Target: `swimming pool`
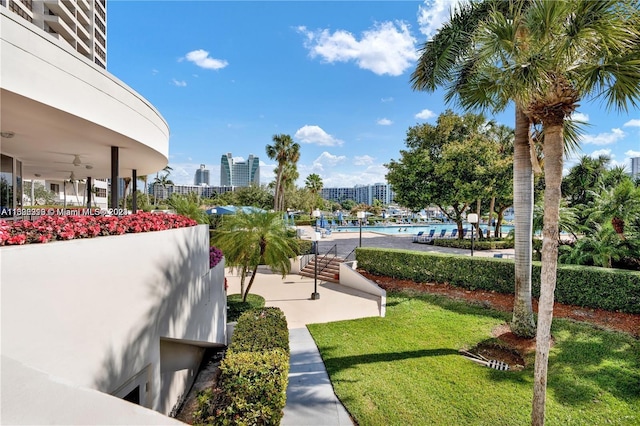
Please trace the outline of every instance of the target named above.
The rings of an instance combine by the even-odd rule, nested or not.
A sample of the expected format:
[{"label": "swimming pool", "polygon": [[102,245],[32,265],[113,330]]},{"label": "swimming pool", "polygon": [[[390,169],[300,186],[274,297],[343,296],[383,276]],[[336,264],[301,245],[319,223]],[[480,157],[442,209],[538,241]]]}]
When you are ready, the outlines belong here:
[{"label": "swimming pool", "polygon": [[[414,235],[420,232],[424,234],[429,234],[432,229],[434,229],[436,238],[440,233],[445,228],[448,236],[453,229],[457,228],[456,223],[448,223],[446,224],[414,225],[366,226],[362,226],[362,232],[371,232],[389,235]],[[332,228],[332,232],[359,232],[360,230],[359,226],[338,226]],[[502,233],[505,234],[514,228],[512,225],[502,225]],[[470,229],[471,225],[467,223],[463,223],[463,229]],[[480,225],[480,228],[486,233],[487,225]],[[494,229],[492,226],[491,230],[493,234]]]}]

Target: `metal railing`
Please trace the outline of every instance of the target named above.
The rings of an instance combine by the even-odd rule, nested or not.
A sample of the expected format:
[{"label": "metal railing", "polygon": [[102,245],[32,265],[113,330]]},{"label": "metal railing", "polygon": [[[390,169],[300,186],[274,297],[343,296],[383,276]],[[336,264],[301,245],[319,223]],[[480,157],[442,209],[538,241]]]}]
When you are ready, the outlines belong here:
[{"label": "metal railing", "polygon": [[344,261],[347,261],[356,260],[355,257],[355,253],[358,246],[356,246],[344,259]]},{"label": "metal railing", "polygon": [[[337,244],[334,244],[334,246],[328,250],[326,254],[320,259],[319,264],[322,265],[322,269],[319,270],[318,273],[319,274],[328,266],[331,261],[332,260],[337,257]],[[328,256],[333,253],[333,256],[329,259]]]}]

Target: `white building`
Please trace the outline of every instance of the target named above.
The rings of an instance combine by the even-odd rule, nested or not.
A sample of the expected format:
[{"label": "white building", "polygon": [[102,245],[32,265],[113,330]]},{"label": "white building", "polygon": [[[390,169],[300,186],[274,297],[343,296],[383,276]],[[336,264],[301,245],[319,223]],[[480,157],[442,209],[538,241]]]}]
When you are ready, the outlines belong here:
[{"label": "white building", "polygon": [[255,157],[251,154],[246,161],[238,161],[234,160],[231,153],[221,156],[221,164],[220,185],[224,187],[249,187],[251,184],[260,185],[260,174],[259,157]]},{"label": "white building", "polygon": [[[221,277],[213,277],[208,265],[209,235],[206,226],[147,233],[0,248],[2,294],[0,310],[2,314],[2,361],[1,424],[174,424],[178,423],[156,412],[167,414],[189,386],[205,347],[225,344],[225,299]],[[43,180],[61,196],[80,202],[90,203],[89,189],[109,180],[113,185],[110,205],[117,207],[119,177],[131,177],[134,192],[138,175],[150,175],[168,165],[169,127],[161,115],[146,99],[105,70],[106,0],[1,0],[0,5],[0,117],[0,204],[9,220],[21,219],[23,180]],[[66,182],[85,181],[69,194]],[[118,398],[138,401],[139,406]]]},{"label": "white building", "polygon": [[206,165],[205,164],[201,164],[199,169],[195,171],[194,181],[194,185],[204,185],[209,186],[210,184],[210,170],[206,169]]},{"label": "white building", "polygon": [[632,178],[640,177],[640,157],[633,157],[635,158],[631,158],[631,174]]}]

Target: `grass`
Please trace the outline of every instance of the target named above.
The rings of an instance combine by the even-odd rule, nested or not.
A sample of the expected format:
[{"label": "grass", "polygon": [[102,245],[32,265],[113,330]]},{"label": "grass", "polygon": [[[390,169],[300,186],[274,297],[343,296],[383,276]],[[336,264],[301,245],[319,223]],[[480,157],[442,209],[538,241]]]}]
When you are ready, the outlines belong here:
[{"label": "grass", "polygon": [[237,321],[240,315],[247,310],[254,308],[260,308],[265,306],[265,299],[261,296],[251,293],[247,295],[247,302],[242,302],[242,294],[232,294],[227,296],[227,322],[233,322]]},{"label": "grass", "polygon": [[[475,364],[458,355],[458,349],[472,347],[480,342],[491,338],[491,329],[508,320],[507,314],[430,295],[405,295],[390,292],[387,301],[387,316],[308,326],[319,348],[336,393],[360,426],[379,425],[529,425],[533,390],[533,355],[528,356],[525,370],[505,372],[494,370]],[[555,319],[552,332],[556,342],[550,353],[546,416],[547,425],[640,425],[640,342],[625,334],[599,330],[583,324]]]}]

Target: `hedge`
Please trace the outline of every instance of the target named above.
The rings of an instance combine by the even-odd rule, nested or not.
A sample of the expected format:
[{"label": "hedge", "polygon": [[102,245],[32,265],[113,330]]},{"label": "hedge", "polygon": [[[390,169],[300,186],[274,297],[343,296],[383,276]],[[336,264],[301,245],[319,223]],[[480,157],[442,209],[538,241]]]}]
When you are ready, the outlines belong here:
[{"label": "hedge", "polygon": [[289,352],[289,339],[286,319],[283,313],[279,308],[273,307],[263,307],[265,308],[252,309],[245,312],[240,316],[234,331],[233,338],[228,350],[234,352],[259,352],[278,348]]},{"label": "hedge", "polygon": [[[514,248],[514,240],[496,239],[484,240],[476,240],[473,245],[475,250],[489,250]],[[471,239],[436,239],[433,240],[433,245],[443,247],[447,247],[467,249],[471,248]]]},{"label": "hedge", "polygon": [[[448,283],[452,285],[473,290],[479,289],[508,294],[514,294],[515,273],[513,260],[402,250],[367,248],[357,248],[356,253],[358,267],[372,274],[421,282]],[[575,265],[558,265],[555,300],[560,303],[629,313],[640,314],[640,272]],[[541,262],[532,262],[532,296],[538,298],[540,293],[540,282]]]},{"label": "hedge", "polygon": [[220,425],[278,425],[282,418],[286,400],[286,390],[288,382],[289,364],[289,339],[286,319],[280,308],[267,307],[247,310],[239,318],[233,336],[232,342],[220,366],[221,373],[216,388],[207,390],[198,394],[198,408],[195,414],[195,424]]}]

